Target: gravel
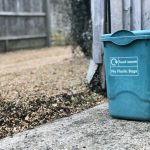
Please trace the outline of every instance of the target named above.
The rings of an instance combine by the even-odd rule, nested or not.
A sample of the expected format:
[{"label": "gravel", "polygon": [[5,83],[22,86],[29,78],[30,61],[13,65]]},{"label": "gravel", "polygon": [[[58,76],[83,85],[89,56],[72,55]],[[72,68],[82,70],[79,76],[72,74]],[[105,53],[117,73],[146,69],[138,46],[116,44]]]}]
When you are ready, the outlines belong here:
[{"label": "gravel", "polygon": [[8,137],[0,141],[0,150],[29,150],[33,149],[40,150],[82,150],[86,149],[87,150],[150,150],[150,134],[149,132],[150,126],[149,122],[128,121],[124,120],[119,120],[111,118],[108,113],[108,107],[106,103],[74,115],[54,121],[53,123],[49,123],[41,126],[34,129],[23,132],[16,135],[12,138]]}]

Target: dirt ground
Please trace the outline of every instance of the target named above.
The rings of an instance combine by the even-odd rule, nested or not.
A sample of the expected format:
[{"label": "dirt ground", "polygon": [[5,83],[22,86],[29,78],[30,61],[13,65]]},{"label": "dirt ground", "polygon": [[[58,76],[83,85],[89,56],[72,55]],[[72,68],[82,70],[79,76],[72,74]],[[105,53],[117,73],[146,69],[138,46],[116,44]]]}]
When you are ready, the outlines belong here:
[{"label": "dirt ground", "polygon": [[17,73],[22,71],[22,70],[35,68],[39,68],[42,66],[50,64],[58,63],[65,59],[71,58],[72,57],[71,48],[69,47],[55,47],[53,48],[47,48],[36,50],[26,50],[11,52],[0,54],[0,74],[1,76],[4,75],[11,73]]},{"label": "dirt ground", "polygon": [[[71,63],[72,57],[70,48],[54,48],[37,50],[25,51],[13,52],[15,53],[1,54],[0,57],[0,87],[1,85],[0,93],[1,99],[9,101],[12,101],[17,99],[23,101],[26,95],[32,95],[38,91],[48,96],[50,96],[54,94],[63,93],[62,88],[66,85],[65,78],[68,78],[70,82],[71,77],[69,73],[69,69],[73,69],[73,65],[68,67]],[[62,82],[65,82],[65,85],[63,87]],[[66,70],[61,69],[62,67]],[[67,83],[70,84],[69,82]]]},{"label": "dirt ground", "polygon": [[94,93],[88,90],[85,82],[85,78],[88,67],[89,61],[85,58],[83,56],[76,58],[73,57],[71,51],[71,47],[57,47],[53,48],[48,48],[37,50],[31,50],[11,52],[3,54],[0,54],[0,109],[1,113],[0,118],[0,138],[22,131],[58,118],[70,115],[74,113],[79,112],[85,109],[96,105],[100,103],[104,102],[103,97],[99,94]]}]

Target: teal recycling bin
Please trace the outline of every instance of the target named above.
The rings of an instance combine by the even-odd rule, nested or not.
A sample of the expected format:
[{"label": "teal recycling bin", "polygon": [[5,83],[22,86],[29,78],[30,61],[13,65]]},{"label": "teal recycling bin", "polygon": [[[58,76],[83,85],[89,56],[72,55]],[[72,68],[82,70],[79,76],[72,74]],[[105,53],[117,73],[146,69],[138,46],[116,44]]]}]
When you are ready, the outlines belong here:
[{"label": "teal recycling bin", "polygon": [[103,42],[104,48],[104,60],[106,73],[107,93],[109,101],[109,109],[110,115],[114,117],[127,119],[138,120],[150,120],[150,30],[133,31],[131,32],[126,30],[122,30],[112,34],[106,34],[100,37]]}]

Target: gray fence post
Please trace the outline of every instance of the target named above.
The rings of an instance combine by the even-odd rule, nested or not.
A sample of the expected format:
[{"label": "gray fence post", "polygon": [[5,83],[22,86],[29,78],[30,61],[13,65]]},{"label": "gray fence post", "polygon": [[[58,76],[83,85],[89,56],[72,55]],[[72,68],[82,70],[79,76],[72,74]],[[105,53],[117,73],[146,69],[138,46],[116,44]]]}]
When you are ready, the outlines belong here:
[{"label": "gray fence post", "polygon": [[93,60],[90,61],[90,64],[87,76],[87,80],[89,84],[90,83],[98,67],[98,65],[101,65],[100,73],[101,79],[101,84],[103,89],[105,89],[105,74],[104,70],[103,55],[103,45],[100,41],[100,37],[103,33],[104,35],[105,25],[105,5],[106,1],[104,0],[91,0],[91,9],[92,19],[93,37],[93,43],[92,47],[93,55]]},{"label": "gray fence post", "polygon": [[47,44],[49,48],[51,45],[50,39],[51,35],[51,26],[50,19],[51,21],[50,16],[50,9],[49,0],[46,0],[46,19],[47,33]]}]

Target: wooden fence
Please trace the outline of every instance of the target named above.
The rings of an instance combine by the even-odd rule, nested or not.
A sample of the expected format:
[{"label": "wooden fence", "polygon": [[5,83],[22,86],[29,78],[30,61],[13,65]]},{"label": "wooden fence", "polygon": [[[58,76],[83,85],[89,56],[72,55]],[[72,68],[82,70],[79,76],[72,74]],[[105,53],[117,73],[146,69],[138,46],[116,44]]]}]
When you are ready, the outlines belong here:
[{"label": "wooden fence", "polygon": [[149,7],[150,5],[150,1],[148,0],[112,0],[110,1],[111,5],[111,32],[115,32],[115,31],[120,29],[135,30],[150,29],[150,11]]},{"label": "wooden fence", "polygon": [[50,34],[50,28],[49,7],[49,1],[47,0],[0,0],[0,51],[7,51],[15,49],[31,48],[47,46],[50,46],[50,38],[49,40]]},{"label": "wooden fence", "polygon": [[[101,71],[102,87],[105,88],[105,77],[104,73],[103,54],[103,47],[101,42],[100,41],[100,36],[105,33],[111,32],[112,33],[118,30],[124,29],[129,30],[137,30],[150,29],[150,11],[149,6],[150,8],[150,0],[91,0],[92,21],[93,23],[93,60],[95,64],[100,64],[102,67]],[[92,72],[93,68],[88,69],[91,70],[88,72]]]}]

